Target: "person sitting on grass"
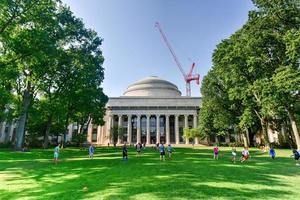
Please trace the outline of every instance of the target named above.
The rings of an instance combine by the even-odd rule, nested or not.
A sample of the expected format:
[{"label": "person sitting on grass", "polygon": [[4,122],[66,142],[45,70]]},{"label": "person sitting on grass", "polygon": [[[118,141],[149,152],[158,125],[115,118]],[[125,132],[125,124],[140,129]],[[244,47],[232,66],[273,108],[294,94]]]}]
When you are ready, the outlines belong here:
[{"label": "person sitting on grass", "polygon": [[161,143],[159,147],[160,157],[161,162],[162,160],[165,161],[165,148],[163,143]]},{"label": "person sitting on grass", "polygon": [[218,161],[219,150],[218,146],[216,145],[218,144],[216,144],[213,150],[214,152],[214,159],[217,159]]},{"label": "person sitting on grass", "polygon": [[122,148],[123,160],[126,160],[127,162],[128,158],[128,151],[126,143],[125,142]]},{"label": "person sitting on grass", "polygon": [[298,161],[299,162],[300,155],[297,149],[293,149],[292,153],[293,151],[293,155],[292,156],[294,157],[295,163],[298,167],[299,165]]},{"label": "person sitting on grass", "polygon": [[167,149],[168,153],[168,158],[171,159],[172,159],[172,153],[174,150],[172,146],[170,145],[172,144],[169,144]]},{"label": "person sitting on grass", "polygon": [[274,148],[272,146],[269,151],[269,154],[274,161],[276,154],[276,153]]},{"label": "person sitting on grass", "polygon": [[243,151],[242,150],[242,155],[240,160],[241,162],[241,163],[249,159],[250,154],[248,148],[249,147],[245,147]]},{"label": "person sitting on grass", "polygon": [[236,151],[236,147],[233,147],[232,150],[232,162],[235,163],[236,163],[236,155],[237,155]]},{"label": "person sitting on grass", "polygon": [[60,148],[59,144],[57,144],[54,149],[54,160],[53,160],[56,165],[58,162],[59,152],[59,148]]},{"label": "person sitting on grass", "polygon": [[89,147],[89,158],[93,159],[94,151],[94,146],[93,148],[92,143]]}]

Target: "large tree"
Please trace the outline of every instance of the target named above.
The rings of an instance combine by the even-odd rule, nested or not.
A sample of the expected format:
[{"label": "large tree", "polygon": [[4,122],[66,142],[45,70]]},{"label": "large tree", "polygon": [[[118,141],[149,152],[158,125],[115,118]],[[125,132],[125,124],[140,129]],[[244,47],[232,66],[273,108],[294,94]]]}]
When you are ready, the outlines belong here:
[{"label": "large tree", "polygon": [[[24,141],[24,136],[29,108],[35,102],[34,99],[38,99],[42,96],[47,99],[48,105],[48,110],[46,118],[48,122],[45,137],[46,138],[50,128],[51,121],[56,109],[65,109],[65,123],[69,123],[70,115],[81,110],[84,112],[89,113],[90,117],[95,117],[95,121],[101,122],[104,112],[104,108],[107,98],[103,93],[101,86],[104,77],[102,65],[103,61],[102,53],[100,47],[102,41],[94,31],[85,28],[83,22],[74,16],[71,11],[58,0],[35,1],[21,0],[7,1],[1,2],[0,36],[1,52],[1,64],[13,75],[10,80],[14,83],[11,90],[8,86],[5,91],[11,91],[18,96],[20,114],[18,118],[16,149],[21,149]],[[86,101],[83,108],[77,103]],[[96,110],[91,111],[91,107],[98,108],[98,114]],[[62,107],[55,107],[56,104],[66,105]],[[4,90],[0,87],[0,91]]]}]

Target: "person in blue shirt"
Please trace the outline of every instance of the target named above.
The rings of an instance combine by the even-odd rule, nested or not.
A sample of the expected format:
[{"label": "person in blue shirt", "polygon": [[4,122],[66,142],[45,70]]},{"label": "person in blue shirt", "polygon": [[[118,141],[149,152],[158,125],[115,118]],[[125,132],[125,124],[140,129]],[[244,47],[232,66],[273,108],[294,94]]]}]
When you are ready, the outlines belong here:
[{"label": "person in blue shirt", "polygon": [[272,146],[269,151],[269,153],[272,159],[274,160],[276,155],[275,150]]},{"label": "person in blue shirt", "polygon": [[293,155],[291,156],[294,156],[294,160],[295,160],[297,166],[299,166],[298,160],[299,162],[300,155],[297,149],[293,149],[292,153],[293,151]]},{"label": "person in blue shirt", "polygon": [[169,159],[172,159],[172,154],[174,150],[172,146],[171,145],[170,143],[167,148],[168,154]]},{"label": "person in blue shirt", "polygon": [[89,158],[93,159],[94,152],[94,148],[91,144],[89,148]]},{"label": "person in blue shirt", "polygon": [[164,162],[165,158],[165,148],[163,143],[161,143],[159,147],[160,157],[161,162],[163,160]]}]

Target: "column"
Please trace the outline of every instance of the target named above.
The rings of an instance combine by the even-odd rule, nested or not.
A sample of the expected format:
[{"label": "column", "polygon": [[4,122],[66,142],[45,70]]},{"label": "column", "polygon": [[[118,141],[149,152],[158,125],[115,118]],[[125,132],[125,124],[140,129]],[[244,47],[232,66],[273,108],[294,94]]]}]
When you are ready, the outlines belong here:
[{"label": "column", "polygon": [[128,115],[127,131],[127,142],[130,146],[131,143],[132,135],[132,122],[131,124],[132,116],[130,115]]},{"label": "column", "polygon": [[141,126],[140,128],[141,120],[141,116],[139,115],[137,115],[137,143],[141,143]]},{"label": "column", "polygon": [[[193,115],[193,128],[197,128],[197,115]],[[195,144],[199,144],[199,138],[197,137],[195,137]]]},{"label": "column", "polygon": [[179,120],[178,122],[179,118],[179,115],[175,115],[175,138],[176,144],[179,144],[180,140],[179,139]]},{"label": "column", "polygon": [[118,139],[117,143],[120,144],[121,144],[122,139],[123,135],[122,130],[123,132],[122,127],[123,129],[122,124],[122,115],[118,115]]},{"label": "column", "polygon": [[92,141],[92,135],[93,129],[93,125],[94,124],[90,123],[87,128],[88,132],[87,130],[88,134],[87,132],[87,140],[90,144]]},{"label": "column", "polygon": [[147,133],[146,137],[146,141],[147,145],[151,144],[151,143],[150,139],[151,141],[150,137],[150,115],[145,116],[147,117],[146,126],[146,135]]},{"label": "column", "polygon": [[170,144],[170,126],[169,119],[169,115],[165,115],[166,119],[166,144]]},{"label": "column", "polygon": [[[189,128],[188,125],[188,115],[184,115],[184,126],[185,128]],[[189,144],[189,138],[186,138],[185,141],[186,144]]]},{"label": "column", "polygon": [[156,143],[160,143],[160,115],[156,115],[156,134],[157,132],[156,137]]},{"label": "column", "polygon": [[113,115],[109,115],[107,120],[106,123],[106,127],[107,125],[106,130],[106,136],[105,136],[108,143],[111,143],[111,133],[112,129],[110,128],[112,127]]}]

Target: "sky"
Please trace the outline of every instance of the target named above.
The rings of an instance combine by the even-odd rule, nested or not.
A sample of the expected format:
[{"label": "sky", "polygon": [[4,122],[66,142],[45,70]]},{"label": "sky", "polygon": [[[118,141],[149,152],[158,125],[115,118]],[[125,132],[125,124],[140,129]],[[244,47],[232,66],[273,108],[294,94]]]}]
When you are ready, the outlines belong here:
[{"label": "sky", "polygon": [[[212,55],[216,45],[242,27],[246,22],[248,18],[248,12],[255,8],[250,0],[63,0],[64,3],[68,5],[77,17],[81,18],[87,27],[96,31],[103,40],[102,48],[103,54],[105,60],[103,66],[105,70],[105,76],[103,84],[104,92],[110,97],[116,97],[121,96],[129,85],[148,76],[156,76],[169,81],[177,85],[182,94],[185,95],[185,81],[170,52],[163,40],[157,28],[154,27],[155,21],[160,23],[182,66],[187,73],[191,67],[193,61],[196,63],[195,73],[200,73],[200,82],[212,66]],[[192,81],[191,86],[192,96],[201,96],[200,91],[201,83],[198,85]]]}]

